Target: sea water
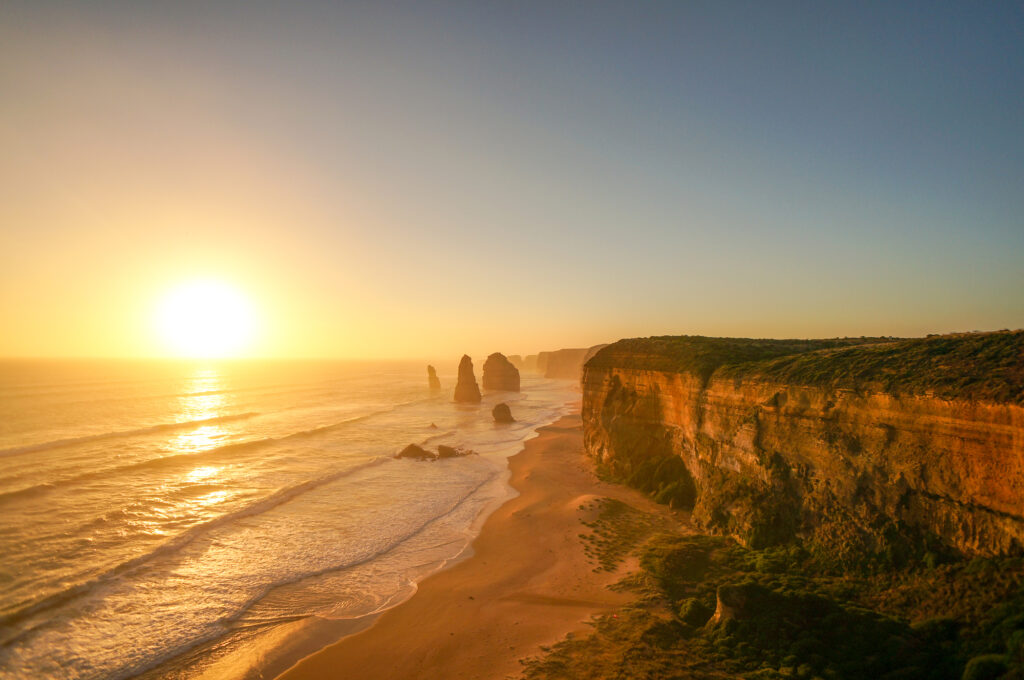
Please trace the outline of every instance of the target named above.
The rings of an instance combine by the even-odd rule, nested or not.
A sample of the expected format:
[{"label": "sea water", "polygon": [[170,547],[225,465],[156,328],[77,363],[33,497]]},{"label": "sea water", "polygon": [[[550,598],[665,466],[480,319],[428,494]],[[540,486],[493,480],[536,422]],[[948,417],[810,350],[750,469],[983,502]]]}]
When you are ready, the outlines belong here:
[{"label": "sea water", "polygon": [[[438,366],[444,390],[430,393],[424,363],[240,362],[6,361],[0,364],[0,678],[125,678],[144,674],[192,678],[214,659],[271,626],[312,617],[323,621],[360,618],[407,598],[417,581],[465,552],[483,513],[509,497],[506,462],[538,428],[566,414],[578,396],[573,384],[524,374],[522,393],[487,393],[481,406],[452,403],[455,364]],[[393,457],[408,443],[464,446],[479,454],[427,463]],[[517,422],[496,425],[489,412],[498,401],[508,402]]]}]

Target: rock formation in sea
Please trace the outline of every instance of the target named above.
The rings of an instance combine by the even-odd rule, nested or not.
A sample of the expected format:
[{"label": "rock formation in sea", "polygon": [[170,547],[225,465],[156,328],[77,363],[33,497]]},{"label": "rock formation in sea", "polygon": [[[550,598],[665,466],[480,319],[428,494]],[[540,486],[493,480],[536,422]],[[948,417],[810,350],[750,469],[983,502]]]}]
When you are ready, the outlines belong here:
[{"label": "rock formation in sea", "polygon": [[582,416],[586,449],[608,472],[652,494],[656,500],[691,509],[693,522],[707,530],[733,536],[751,548],[801,540],[839,559],[933,551],[986,556],[1024,552],[1024,330],[905,339],[873,338],[794,341],[691,337],[663,337],[622,340],[599,351],[584,367]]},{"label": "rock formation in sea", "polygon": [[519,370],[523,370],[523,359],[521,355],[508,355],[508,361]]},{"label": "rock formation in sea", "polygon": [[475,452],[471,450],[458,447],[453,447],[445,445],[438,445],[438,458],[446,458],[461,457],[469,455],[475,455]]},{"label": "rock formation in sea", "polygon": [[534,354],[535,355],[527,355],[523,360],[523,364],[519,368],[524,371],[527,371],[537,373],[537,367],[538,355]]},{"label": "rock formation in sea", "polygon": [[429,389],[433,391],[440,390],[441,386],[440,381],[436,373],[435,369],[432,365],[428,365],[427,368]]},{"label": "rock formation in sea", "polygon": [[460,362],[458,370],[458,377],[454,395],[454,401],[465,403],[479,403],[482,398],[480,390],[475,377],[471,358],[467,355],[464,355]]},{"label": "rock formation in sea", "polygon": [[515,422],[508,405],[504,403],[498,403],[492,410],[492,415],[495,421],[499,423],[508,423]]},{"label": "rock formation in sea", "polygon": [[485,390],[506,391],[520,391],[520,376],[519,371],[502,353],[492,353],[486,360],[483,367],[482,383]]},{"label": "rock formation in sea", "polygon": [[415,444],[410,444],[397,454],[396,458],[408,458],[424,460],[430,460],[436,458],[435,454]]}]

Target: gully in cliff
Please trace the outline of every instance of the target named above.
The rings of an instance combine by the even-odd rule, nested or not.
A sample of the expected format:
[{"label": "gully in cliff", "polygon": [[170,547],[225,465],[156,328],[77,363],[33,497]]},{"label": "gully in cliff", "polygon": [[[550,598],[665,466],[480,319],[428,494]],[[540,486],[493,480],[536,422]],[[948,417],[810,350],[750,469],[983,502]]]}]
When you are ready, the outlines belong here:
[{"label": "gully in cliff", "polygon": [[464,355],[460,362],[458,370],[458,377],[454,395],[454,401],[464,403],[480,403],[482,398],[480,390],[475,377],[471,357]]}]

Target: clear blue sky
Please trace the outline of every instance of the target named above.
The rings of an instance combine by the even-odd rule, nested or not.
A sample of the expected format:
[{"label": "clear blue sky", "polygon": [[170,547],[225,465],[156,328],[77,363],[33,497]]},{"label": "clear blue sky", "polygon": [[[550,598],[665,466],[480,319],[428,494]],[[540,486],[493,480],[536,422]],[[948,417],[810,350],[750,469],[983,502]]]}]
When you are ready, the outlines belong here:
[{"label": "clear blue sky", "polygon": [[[211,3],[6,2],[0,10],[0,139],[10,151],[0,163],[0,266],[5,269],[0,311],[18,327],[0,354],[71,353],[138,352],[139,338],[121,345],[81,330],[88,313],[127,289],[154,290],[180,273],[224,272],[262,300],[295,334],[268,342],[266,352],[400,356],[471,349],[521,352],[661,333],[790,337],[939,332],[1024,326],[1024,3],[771,2],[553,3]],[[142,309],[146,301],[124,298],[120,309]],[[65,314],[59,301],[70,295],[78,302]],[[29,310],[53,309],[44,320]]]}]

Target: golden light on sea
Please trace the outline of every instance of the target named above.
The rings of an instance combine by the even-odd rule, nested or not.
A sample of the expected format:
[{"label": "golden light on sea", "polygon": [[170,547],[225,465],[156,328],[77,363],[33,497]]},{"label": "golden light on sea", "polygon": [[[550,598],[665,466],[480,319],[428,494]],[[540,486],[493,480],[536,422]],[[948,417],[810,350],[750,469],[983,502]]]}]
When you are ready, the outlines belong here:
[{"label": "golden light on sea", "polygon": [[175,355],[185,357],[222,358],[239,356],[252,344],[256,330],[256,317],[255,308],[250,299],[238,288],[226,282],[212,279],[190,281],[180,284],[168,292],[159,303],[156,314],[156,330],[166,349]]}]

